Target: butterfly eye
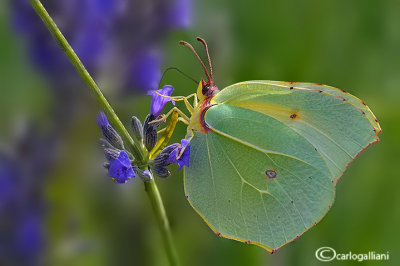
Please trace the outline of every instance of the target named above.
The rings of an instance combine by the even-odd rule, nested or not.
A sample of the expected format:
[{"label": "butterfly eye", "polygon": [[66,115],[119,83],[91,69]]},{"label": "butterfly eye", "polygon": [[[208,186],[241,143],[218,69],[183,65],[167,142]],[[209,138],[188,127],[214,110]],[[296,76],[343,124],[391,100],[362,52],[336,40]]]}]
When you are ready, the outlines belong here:
[{"label": "butterfly eye", "polygon": [[202,94],[205,95],[206,95],[209,90],[210,86],[208,84],[204,84],[202,88]]}]

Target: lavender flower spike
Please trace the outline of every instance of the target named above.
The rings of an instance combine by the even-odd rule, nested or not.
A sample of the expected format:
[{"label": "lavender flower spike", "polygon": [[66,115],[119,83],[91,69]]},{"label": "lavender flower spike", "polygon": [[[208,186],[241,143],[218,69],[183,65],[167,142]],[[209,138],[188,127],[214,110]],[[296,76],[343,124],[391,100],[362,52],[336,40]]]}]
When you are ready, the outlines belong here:
[{"label": "lavender flower spike", "polygon": [[[167,162],[173,163],[177,163],[179,166],[178,172],[185,164],[188,168],[189,167],[190,151],[190,147],[189,143],[190,141],[186,139],[182,139],[181,142],[169,155]],[[185,146],[185,149],[183,153],[179,159],[177,158],[180,154],[182,150]]]},{"label": "lavender flower spike", "polygon": [[152,95],[152,99],[150,113],[156,117],[159,116],[163,109],[166,103],[170,101],[175,105],[175,102],[169,98],[158,95],[160,94],[166,96],[171,96],[172,93],[174,89],[171,85],[165,85],[162,89],[149,91],[147,95]]},{"label": "lavender flower spike", "polygon": [[114,147],[118,149],[123,150],[124,148],[122,139],[111,125],[103,111],[100,111],[97,117],[97,123],[105,139]]},{"label": "lavender flower spike", "polygon": [[131,163],[131,161],[125,151],[121,151],[118,157],[114,159],[110,159],[110,163],[109,167],[108,176],[113,178],[115,182],[120,183],[126,183],[128,179],[134,178],[135,176]]}]

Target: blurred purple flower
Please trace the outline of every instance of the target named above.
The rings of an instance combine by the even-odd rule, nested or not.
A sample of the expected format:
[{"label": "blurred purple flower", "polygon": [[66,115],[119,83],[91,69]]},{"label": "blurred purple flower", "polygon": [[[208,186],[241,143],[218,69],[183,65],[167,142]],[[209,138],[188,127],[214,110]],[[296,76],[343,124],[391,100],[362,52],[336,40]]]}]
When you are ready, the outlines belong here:
[{"label": "blurred purple flower", "polygon": [[160,53],[154,50],[145,50],[135,54],[132,58],[128,71],[130,71],[130,80],[131,84],[135,87],[146,91],[157,88],[161,77],[161,57]]},{"label": "blurred purple flower", "polygon": [[[190,153],[190,144],[189,146],[190,141],[186,139],[182,139],[181,142],[182,143],[177,145],[177,146],[169,155],[167,162],[172,163],[177,163],[179,166],[178,172],[185,164],[188,168],[189,167]],[[185,148],[182,155],[178,158],[183,148]]]},{"label": "blurred purple flower", "polygon": [[19,252],[26,256],[33,256],[39,253],[42,247],[43,241],[42,222],[42,218],[36,213],[31,213],[22,218],[17,227],[17,231],[15,239],[16,243],[15,243],[17,248]]},{"label": "blurred purple flower", "polygon": [[106,50],[109,42],[107,36],[101,28],[94,24],[93,25],[89,24],[90,25],[83,25],[82,29],[76,33],[76,35],[73,44],[72,44],[77,54],[80,58],[83,63],[93,69],[96,66],[101,64],[102,56]]},{"label": "blurred purple flower", "polygon": [[136,177],[131,164],[131,161],[125,151],[121,151],[118,157],[114,159],[110,159],[110,163],[109,167],[108,176],[113,178],[117,183],[126,183],[128,179],[130,179]]},{"label": "blurred purple flower", "polygon": [[[41,190],[38,184],[31,182],[36,179],[43,181],[42,176],[43,172],[41,158],[30,158],[24,156],[35,154],[38,147],[33,147],[24,143],[21,150],[17,147],[15,156],[0,151],[0,214],[1,218],[0,235],[0,264],[9,265],[39,265],[39,262],[44,243],[44,233],[41,228],[43,220],[42,199],[40,195]],[[31,168],[31,160],[38,164],[38,168]]]},{"label": "blurred purple flower", "polygon": [[175,103],[172,99],[158,95],[160,94],[166,96],[171,96],[172,93],[174,89],[171,85],[165,85],[162,89],[149,91],[148,94],[153,96],[152,97],[151,106],[150,110],[150,114],[151,114],[155,117],[159,116],[163,109],[166,103],[170,101],[175,105]]},{"label": "blurred purple flower", "polygon": [[[160,69],[162,62],[160,47],[165,35],[176,29],[185,29],[190,25],[192,0],[141,0],[137,1],[121,0],[70,0],[66,1],[47,1],[43,4],[56,21],[74,49],[90,72],[95,76],[109,71],[118,76],[114,82],[117,88],[131,89],[144,91],[157,88],[158,82],[161,76]],[[29,4],[27,0],[13,0],[11,4],[13,8],[13,21],[16,27],[24,36],[28,43],[28,48],[35,64],[58,85],[65,84],[65,86],[57,86],[57,90],[72,88],[71,82],[77,82],[70,77],[75,74],[72,67],[69,63]]]},{"label": "blurred purple flower", "polygon": [[21,184],[20,185],[21,181],[19,177],[19,170],[17,165],[11,160],[2,154],[0,154],[0,217],[7,215],[7,211],[12,210],[14,204],[18,201]]},{"label": "blurred purple flower", "polygon": [[123,10],[124,6],[126,3],[126,1],[116,0],[89,0],[83,1],[81,0],[84,9],[88,10],[88,12],[87,17],[88,17],[92,20],[104,20],[105,22],[110,21],[115,18],[119,15],[120,15]]},{"label": "blurred purple flower", "polygon": [[191,13],[192,0],[175,0],[171,5],[169,9],[166,14],[166,23],[172,27],[185,29],[189,27],[190,27],[191,19],[192,14]]}]

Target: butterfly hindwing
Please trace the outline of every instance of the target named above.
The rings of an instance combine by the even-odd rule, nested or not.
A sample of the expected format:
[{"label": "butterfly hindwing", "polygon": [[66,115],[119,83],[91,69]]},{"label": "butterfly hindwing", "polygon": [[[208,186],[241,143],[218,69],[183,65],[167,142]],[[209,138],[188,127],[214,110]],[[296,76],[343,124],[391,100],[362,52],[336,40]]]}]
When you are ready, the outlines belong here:
[{"label": "butterfly hindwing", "polygon": [[347,94],[346,99],[336,90],[330,89],[322,90],[302,84],[295,86],[283,82],[255,81],[235,84],[224,89],[211,100],[212,106],[205,112],[205,122],[211,130],[206,133],[195,130],[191,145],[190,165],[185,170],[185,191],[190,204],[217,234],[224,237],[258,245],[271,252],[298,237],[321,219],[333,204],[336,184],[349,163],[365,148],[378,140],[376,133],[380,125],[371,121],[373,114],[361,104],[357,104],[354,96]]}]

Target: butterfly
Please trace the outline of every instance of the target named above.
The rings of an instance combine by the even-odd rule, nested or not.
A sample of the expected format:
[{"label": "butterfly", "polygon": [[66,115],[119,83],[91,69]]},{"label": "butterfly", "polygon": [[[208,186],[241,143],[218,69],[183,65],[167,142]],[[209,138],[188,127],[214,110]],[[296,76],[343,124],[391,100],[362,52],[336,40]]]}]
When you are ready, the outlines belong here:
[{"label": "butterfly", "polygon": [[[192,207],[218,236],[260,246],[272,253],[297,238],[320,221],[330,209],[334,201],[336,184],[350,163],[370,145],[379,141],[378,135],[381,131],[378,121],[372,112],[364,102],[343,90],[321,84],[259,80],[236,83],[221,90],[214,84],[212,66],[207,45],[203,38],[196,39],[203,44],[208,58],[209,71],[191,44],[183,41],[179,42],[191,49],[203,67],[207,81],[201,80],[196,93],[183,99],[191,115],[185,119],[191,148],[189,166],[184,168],[184,188],[186,197]],[[194,96],[193,106],[188,102],[188,98]]]}]

